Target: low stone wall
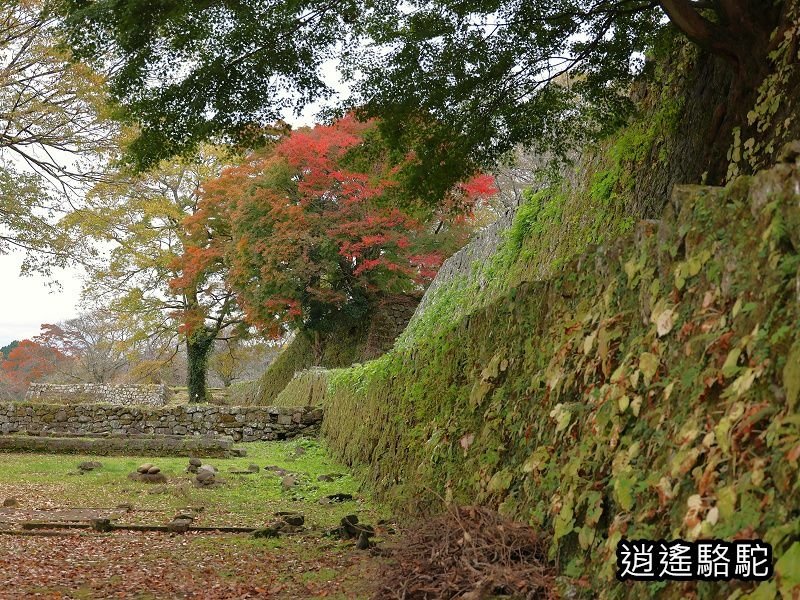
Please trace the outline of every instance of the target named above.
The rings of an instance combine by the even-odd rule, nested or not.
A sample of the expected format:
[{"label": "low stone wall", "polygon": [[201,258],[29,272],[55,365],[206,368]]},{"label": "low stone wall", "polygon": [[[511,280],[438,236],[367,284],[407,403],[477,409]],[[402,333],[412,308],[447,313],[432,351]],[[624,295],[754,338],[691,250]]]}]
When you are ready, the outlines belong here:
[{"label": "low stone wall", "polygon": [[159,407],[167,405],[171,390],[164,384],[143,385],[119,384],[65,384],[31,383],[25,397],[26,401],[54,404],[106,403],[121,406],[141,405]]},{"label": "low stone wall", "polygon": [[322,409],[308,406],[290,408],[278,407],[243,407],[204,405],[184,405],[160,408],[109,405],[105,404],[54,405],[47,403],[0,403],[0,433],[28,432],[33,434],[46,433],[61,433],[85,435],[120,435],[143,434],[170,435],[230,435],[235,442],[286,439],[299,435],[317,434],[323,415]]},{"label": "low stone wall", "polygon": [[19,435],[0,435],[0,451],[21,452],[34,452],[64,454],[146,456],[193,456],[199,458],[226,458],[243,455],[241,450],[232,447],[233,442],[229,437],[211,436],[110,436],[93,438],[81,437],[56,437],[52,435],[41,436]]}]

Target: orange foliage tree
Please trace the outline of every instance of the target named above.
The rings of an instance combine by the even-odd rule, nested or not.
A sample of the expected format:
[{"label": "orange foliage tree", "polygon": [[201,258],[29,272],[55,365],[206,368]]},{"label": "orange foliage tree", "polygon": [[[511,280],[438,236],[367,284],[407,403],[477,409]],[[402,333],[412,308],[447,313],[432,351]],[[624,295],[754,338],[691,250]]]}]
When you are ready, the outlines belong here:
[{"label": "orange foliage tree", "polygon": [[469,232],[468,220],[476,203],[497,193],[492,176],[481,175],[455,187],[437,208],[408,196],[403,187],[403,172],[414,157],[392,155],[382,141],[375,122],[360,122],[348,116],[329,125],[296,130],[270,148],[250,155],[240,166],[224,170],[220,177],[205,183],[198,211],[184,222],[195,244],[184,253],[183,276],[172,283],[179,288],[190,287],[193,278],[226,263],[229,281],[247,315],[247,319],[269,335],[278,336],[288,329],[324,330],[355,322],[367,315],[381,295],[392,293],[419,293],[434,276],[445,257],[464,243]]},{"label": "orange foliage tree", "polygon": [[55,373],[70,359],[58,349],[37,343],[27,339],[21,341],[0,364],[3,380],[12,396],[21,397],[31,382],[37,381]]}]

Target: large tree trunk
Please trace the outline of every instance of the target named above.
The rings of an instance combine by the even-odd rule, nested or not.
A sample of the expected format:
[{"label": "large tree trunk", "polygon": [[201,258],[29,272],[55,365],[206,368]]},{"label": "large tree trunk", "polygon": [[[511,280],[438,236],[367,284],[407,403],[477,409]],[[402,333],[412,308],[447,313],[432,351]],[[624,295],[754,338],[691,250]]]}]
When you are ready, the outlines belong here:
[{"label": "large tree trunk", "polygon": [[207,380],[207,364],[209,355],[213,347],[214,337],[200,332],[188,337],[186,343],[188,368],[187,379],[187,385],[189,398],[189,402],[193,403],[204,402],[208,401],[206,384]]},{"label": "large tree trunk", "polygon": [[770,39],[773,32],[785,24],[785,2],[774,3],[770,0],[719,0],[716,4],[715,17],[710,17],[710,12],[699,9],[689,0],[660,0],[660,4],[674,25],[692,41],[712,54],[722,58],[731,66],[733,76],[727,99],[718,106],[711,128],[708,133],[707,158],[707,183],[723,184],[727,168],[726,152],[731,143],[734,129],[738,127],[745,129],[747,124],[746,115],[756,101],[759,88],[770,72]]}]

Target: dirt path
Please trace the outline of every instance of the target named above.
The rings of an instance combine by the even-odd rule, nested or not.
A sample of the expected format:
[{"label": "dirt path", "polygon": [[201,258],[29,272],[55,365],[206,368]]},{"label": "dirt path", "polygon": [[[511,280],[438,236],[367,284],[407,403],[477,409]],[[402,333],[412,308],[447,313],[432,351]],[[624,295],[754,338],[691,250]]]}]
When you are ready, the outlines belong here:
[{"label": "dirt path", "polygon": [[154,534],[119,532],[111,534],[80,534],[53,537],[0,535],[0,598],[11,600],[27,598],[224,599],[267,598],[369,598],[377,559],[369,553],[355,550],[351,544],[305,536],[270,541],[254,540],[242,535]]}]

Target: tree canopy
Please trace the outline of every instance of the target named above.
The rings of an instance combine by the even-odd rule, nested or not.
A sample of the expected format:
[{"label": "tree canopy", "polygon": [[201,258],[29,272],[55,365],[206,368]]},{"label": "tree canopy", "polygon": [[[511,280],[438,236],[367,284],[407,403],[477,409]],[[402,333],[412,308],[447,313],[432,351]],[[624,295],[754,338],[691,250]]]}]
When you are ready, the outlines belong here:
[{"label": "tree canopy", "polygon": [[757,78],[767,60],[768,44],[783,6],[783,1],[737,0],[566,0],[555,2],[548,0],[415,0],[401,3],[382,0],[223,1],[214,3],[166,1],[154,6],[142,0],[67,0],[69,38],[80,56],[115,65],[111,72],[112,90],[130,118],[141,126],[141,135],[132,148],[135,162],[142,167],[173,153],[189,150],[206,137],[225,134],[244,141],[292,100],[302,103],[329,94],[320,70],[326,58],[340,57],[345,77],[357,85],[353,103],[382,118],[384,133],[399,148],[413,148],[417,159],[417,193],[435,200],[455,182],[521,143],[557,146],[576,132],[614,126],[629,108],[626,87],[639,70],[641,54],[650,50],[668,21],[695,43],[729,61],[741,78]]},{"label": "tree canopy", "polygon": [[59,19],[51,3],[39,0],[0,3],[0,254],[19,248],[29,253],[25,268],[36,267],[46,271],[49,266],[65,264],[80,240],[70,239],[53,225],[71,207],[81,190],[102,178],[104,159],[117,148],[117,126],[107,118],[105,79],[86,65],[71,61],[72,55],[62,46],[57,30]]}]

